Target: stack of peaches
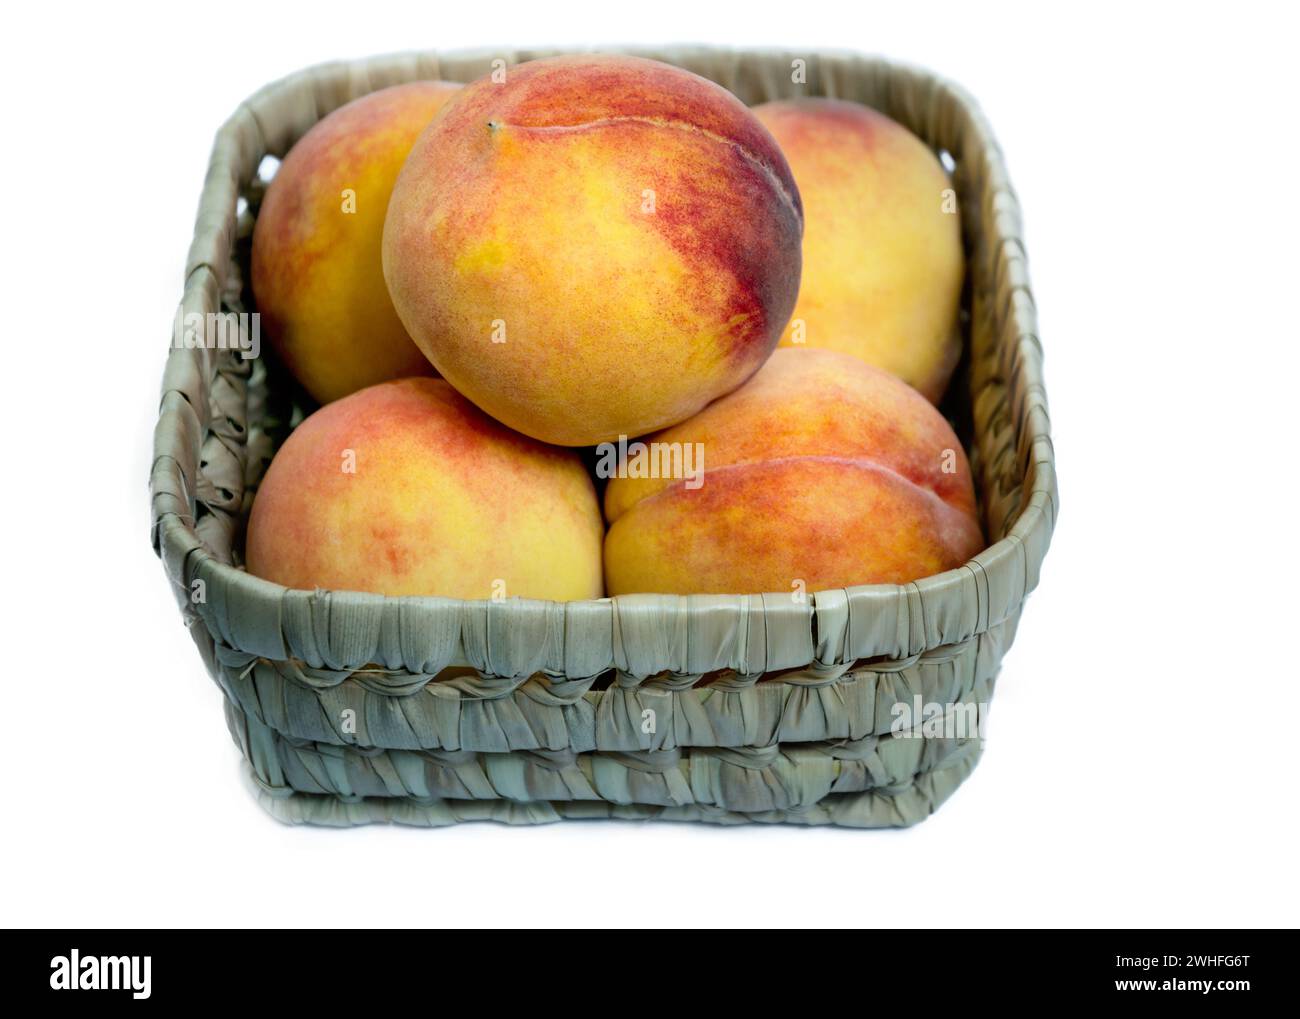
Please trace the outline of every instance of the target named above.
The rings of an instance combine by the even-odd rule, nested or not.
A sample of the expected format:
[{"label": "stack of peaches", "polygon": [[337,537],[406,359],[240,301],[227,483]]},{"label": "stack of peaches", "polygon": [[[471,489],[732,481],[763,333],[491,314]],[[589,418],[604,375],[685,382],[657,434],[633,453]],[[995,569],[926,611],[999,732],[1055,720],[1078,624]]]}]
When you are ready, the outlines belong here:
[{"label": "stack of peaches", "polygon": [[255,498],[247,533],[247,569],[284,586],[477,599],[519,597],[565,601],[634,593],[748,593],[805,591],[918,579],[959,565],[983,547],[969,465],[951,426],[936,408],[959,357],[957,314],[964,269],[959,222],[946,170],[922,141],[868,106],[816,97],[747,107],[723,87],[670,65],[638,58],[581,56],[526,62],[467,85],[423,81],[376,91],[327,115],[291,149],[268,187],[253,231],[252,286],[263,327],[279,359],[320,407],[296,428],[272,460]]}]

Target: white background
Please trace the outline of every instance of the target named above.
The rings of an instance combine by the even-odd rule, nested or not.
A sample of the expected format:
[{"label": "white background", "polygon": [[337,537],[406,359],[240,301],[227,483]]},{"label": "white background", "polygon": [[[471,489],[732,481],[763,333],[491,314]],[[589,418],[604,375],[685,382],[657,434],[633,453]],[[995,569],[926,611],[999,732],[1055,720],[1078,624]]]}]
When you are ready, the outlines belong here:
[{"label": "white background", "polygon": [[[4,773],[3,920],[38,925],[1050,925],[1273,925],[1297,923],[1297,438],[1298,244],[1296,26],[1280,22],[1283,5],[1234,3],[1218,11],[1091,3],[1070,14],[1045,4],[674,3],[311,3],[300,7],[230,1],[108,10],[18,4],[5,13],[3,185],[3,479]],[[267,81],[314,62],[406,49],[624,42],[856,48],[921,63],[963,83],[980,99],[1000,137],[1025,213],[1061,482],[1061,515],[1053,546],[999,681],[987,750],[972,778],[926,823],[901,833],[614,823],[333,831],[283,827],[263,816],[242,783],[219,703],[148,545],[150,440],[169,330],[213,132],[240,100]]]}]

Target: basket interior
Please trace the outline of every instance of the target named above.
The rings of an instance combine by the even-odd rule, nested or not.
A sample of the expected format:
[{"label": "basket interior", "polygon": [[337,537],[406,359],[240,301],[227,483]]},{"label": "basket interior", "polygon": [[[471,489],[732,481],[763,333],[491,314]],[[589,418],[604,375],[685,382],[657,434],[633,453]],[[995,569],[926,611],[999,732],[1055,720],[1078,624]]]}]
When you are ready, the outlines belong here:
[{"label": "basket interior", "polygon": [[[250,454],[246,464],[244,494],[230,552],[232,564],[243,566],[245,528],[257,487],[272,457],[292,429],[320,406],[284,367],[269,344],[264,344],[262,354],[252,365],[249,375],[249,414]],[[791,76],[747,73],[720,74],[717,67],[684,65],[731,88],[748,106],[791,96],[832,96],[861,99],[902,120],[906,112],[891,108],[887,94],[879,94],[872,78],[856,79],[847,96],[840,79],[816,74],[811,82],[799,84],[792,79],[796,57],[791,57]],[[277,154],[268,152],[258,160],[255,174],[239,188],[237,232],[221,308],[230,312],[255,312],[257,308],[250,281],[252,231],[262,199],[280,164]],[[974,245],[971,228],[963,214],[963,241],[968,269],[956,326],[962,341],[962,354],[939,408],[956,433],[970,459],[974,478],[981,479],[980,450],[974,439],[970,391],[971,258]],[[952,176],[962,211],[971,195],[963,160],[940,144],[927,138],[928,144]],[[992,541],[1005,535],[1006,518],[990,519],[982,493],[988,485],[981,483],[975,487],[984,534]],[[475,80],[472,63],[442,71],[443,78],[460,81]],[[580,449],[600,498],[606,481],[594,473],[595,451]],[[920,124],[906,124],[919,135]],[[783,67],[786,63],[778,58],[775,65]]]}]

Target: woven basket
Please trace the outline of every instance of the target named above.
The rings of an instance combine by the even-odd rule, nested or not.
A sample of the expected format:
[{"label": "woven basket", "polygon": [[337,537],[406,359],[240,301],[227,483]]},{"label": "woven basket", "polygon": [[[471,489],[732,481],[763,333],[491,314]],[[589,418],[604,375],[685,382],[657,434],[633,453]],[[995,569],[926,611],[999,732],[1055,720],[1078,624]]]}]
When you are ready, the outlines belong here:
[{"label": "woven basket", "polygon": [[[914,583],[821,591],[799,601],[789,593],[698,596],[637,595],[583,602],[486,601],[288,590],[242,570],[243,529],[257,484],[277,445],[310,408],[274,361],[173,342],[164,379],[152,474],[153,540],[195,643],[227,699],[227,720],[265,807],[280,820],[336,825],[382,820],[430,826],[477,819],[532,823],[566,817],[669,818],[722,822],[777,821],[874,827],[912,824],[930,814],[972,770],[982,746],[976,735],[893,731],[897,704],[986,705],[1025,598],[1036,584],[1057,511],[1052,446],[1018,208],[989,127],[966,93],[928,73],[857,55],[676,49],[634,52],[676,64],[717,81],[749,103],[802,95],[830,95],[864,102],[895,118],[952,160],[969,266],[962,319],[965,354],[944,407],[971,455],[989,548],[961,567]],[[267,87],[243,104],[217,134],[186,269],[182,313],[253,311],[246,285],[251,229],[265,184],[259,169],[266,155],[280,157],[324,114],[374,89],[421,78],[469,81],[507,64],[554,54],[539,51],[401,55],[311,68]]]}]

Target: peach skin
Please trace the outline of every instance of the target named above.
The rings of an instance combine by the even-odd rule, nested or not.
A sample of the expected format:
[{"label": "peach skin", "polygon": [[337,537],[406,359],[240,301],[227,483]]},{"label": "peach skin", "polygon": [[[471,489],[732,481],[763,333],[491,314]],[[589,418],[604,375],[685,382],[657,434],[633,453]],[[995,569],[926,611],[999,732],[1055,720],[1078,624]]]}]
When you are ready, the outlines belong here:
[{"label": "peach skin", "polygon": [[327,115],[292,147],[269,186],[254,226],[251,283],[270,343],[293,374],[317,401],[324,403],[383,380],[433,372],[431,367],[407,334],[393,308],[382,276],[381,249],[383,222],[394,181],[415,139],[460,85],[430,80],[390,87],[359,98]]},{"label": "peach skin", "polygon": [[905,583],[958,566],[983,548],[969,465],[958,440],[945,419],[922,396],[895,377],[847,354],[815,349],[780,349],[748,383],[687,421],[643,440],[647,443],[699,443],[705,470],[694,486],[670,477],[613,477],[606,489],[605,577],[607,593],[763,593],[819,590],[877,583]]},{"label": "peach skin", "polygon": [[638,57],[578,56],[539,60],[510,68],[503,83],[486,78],[465,87],[417,142],[395,186],[384,233],[383,268],[398,315],[439,372],[486,412],[523,433],[573,447],[640,434],[687,418],[752,375],[773,351],[794,304],[799,278],[802,213],[798,193],[779,147],[744,105],[722,87],[678,68]]},{"label": "peach skin", "polygon": [[901,377],[935,404],[941,399],[961,351],[956,325],[964,268],[959,216],[949,178],[933,153],[905,128],[867,106],[842,100],[810,98],[762,104],[753,110],[781,144],[799,186],[806,210],[801,291],[789,326],[782,335],[781,346],[804,345],[849,353]]},{"label": "peach skin", "polygon": [[372,386],[319,409],[294,430],[272,461],[254,501],[247,531],[248,572],[292,588],[357,590],[387,595],[432,595],[471,599],[514,596],[561,601],[601,597],[602,520],[593,485],[576,453],[544,445],[513,432],[483,414],[441,379],[411,378]]}]

